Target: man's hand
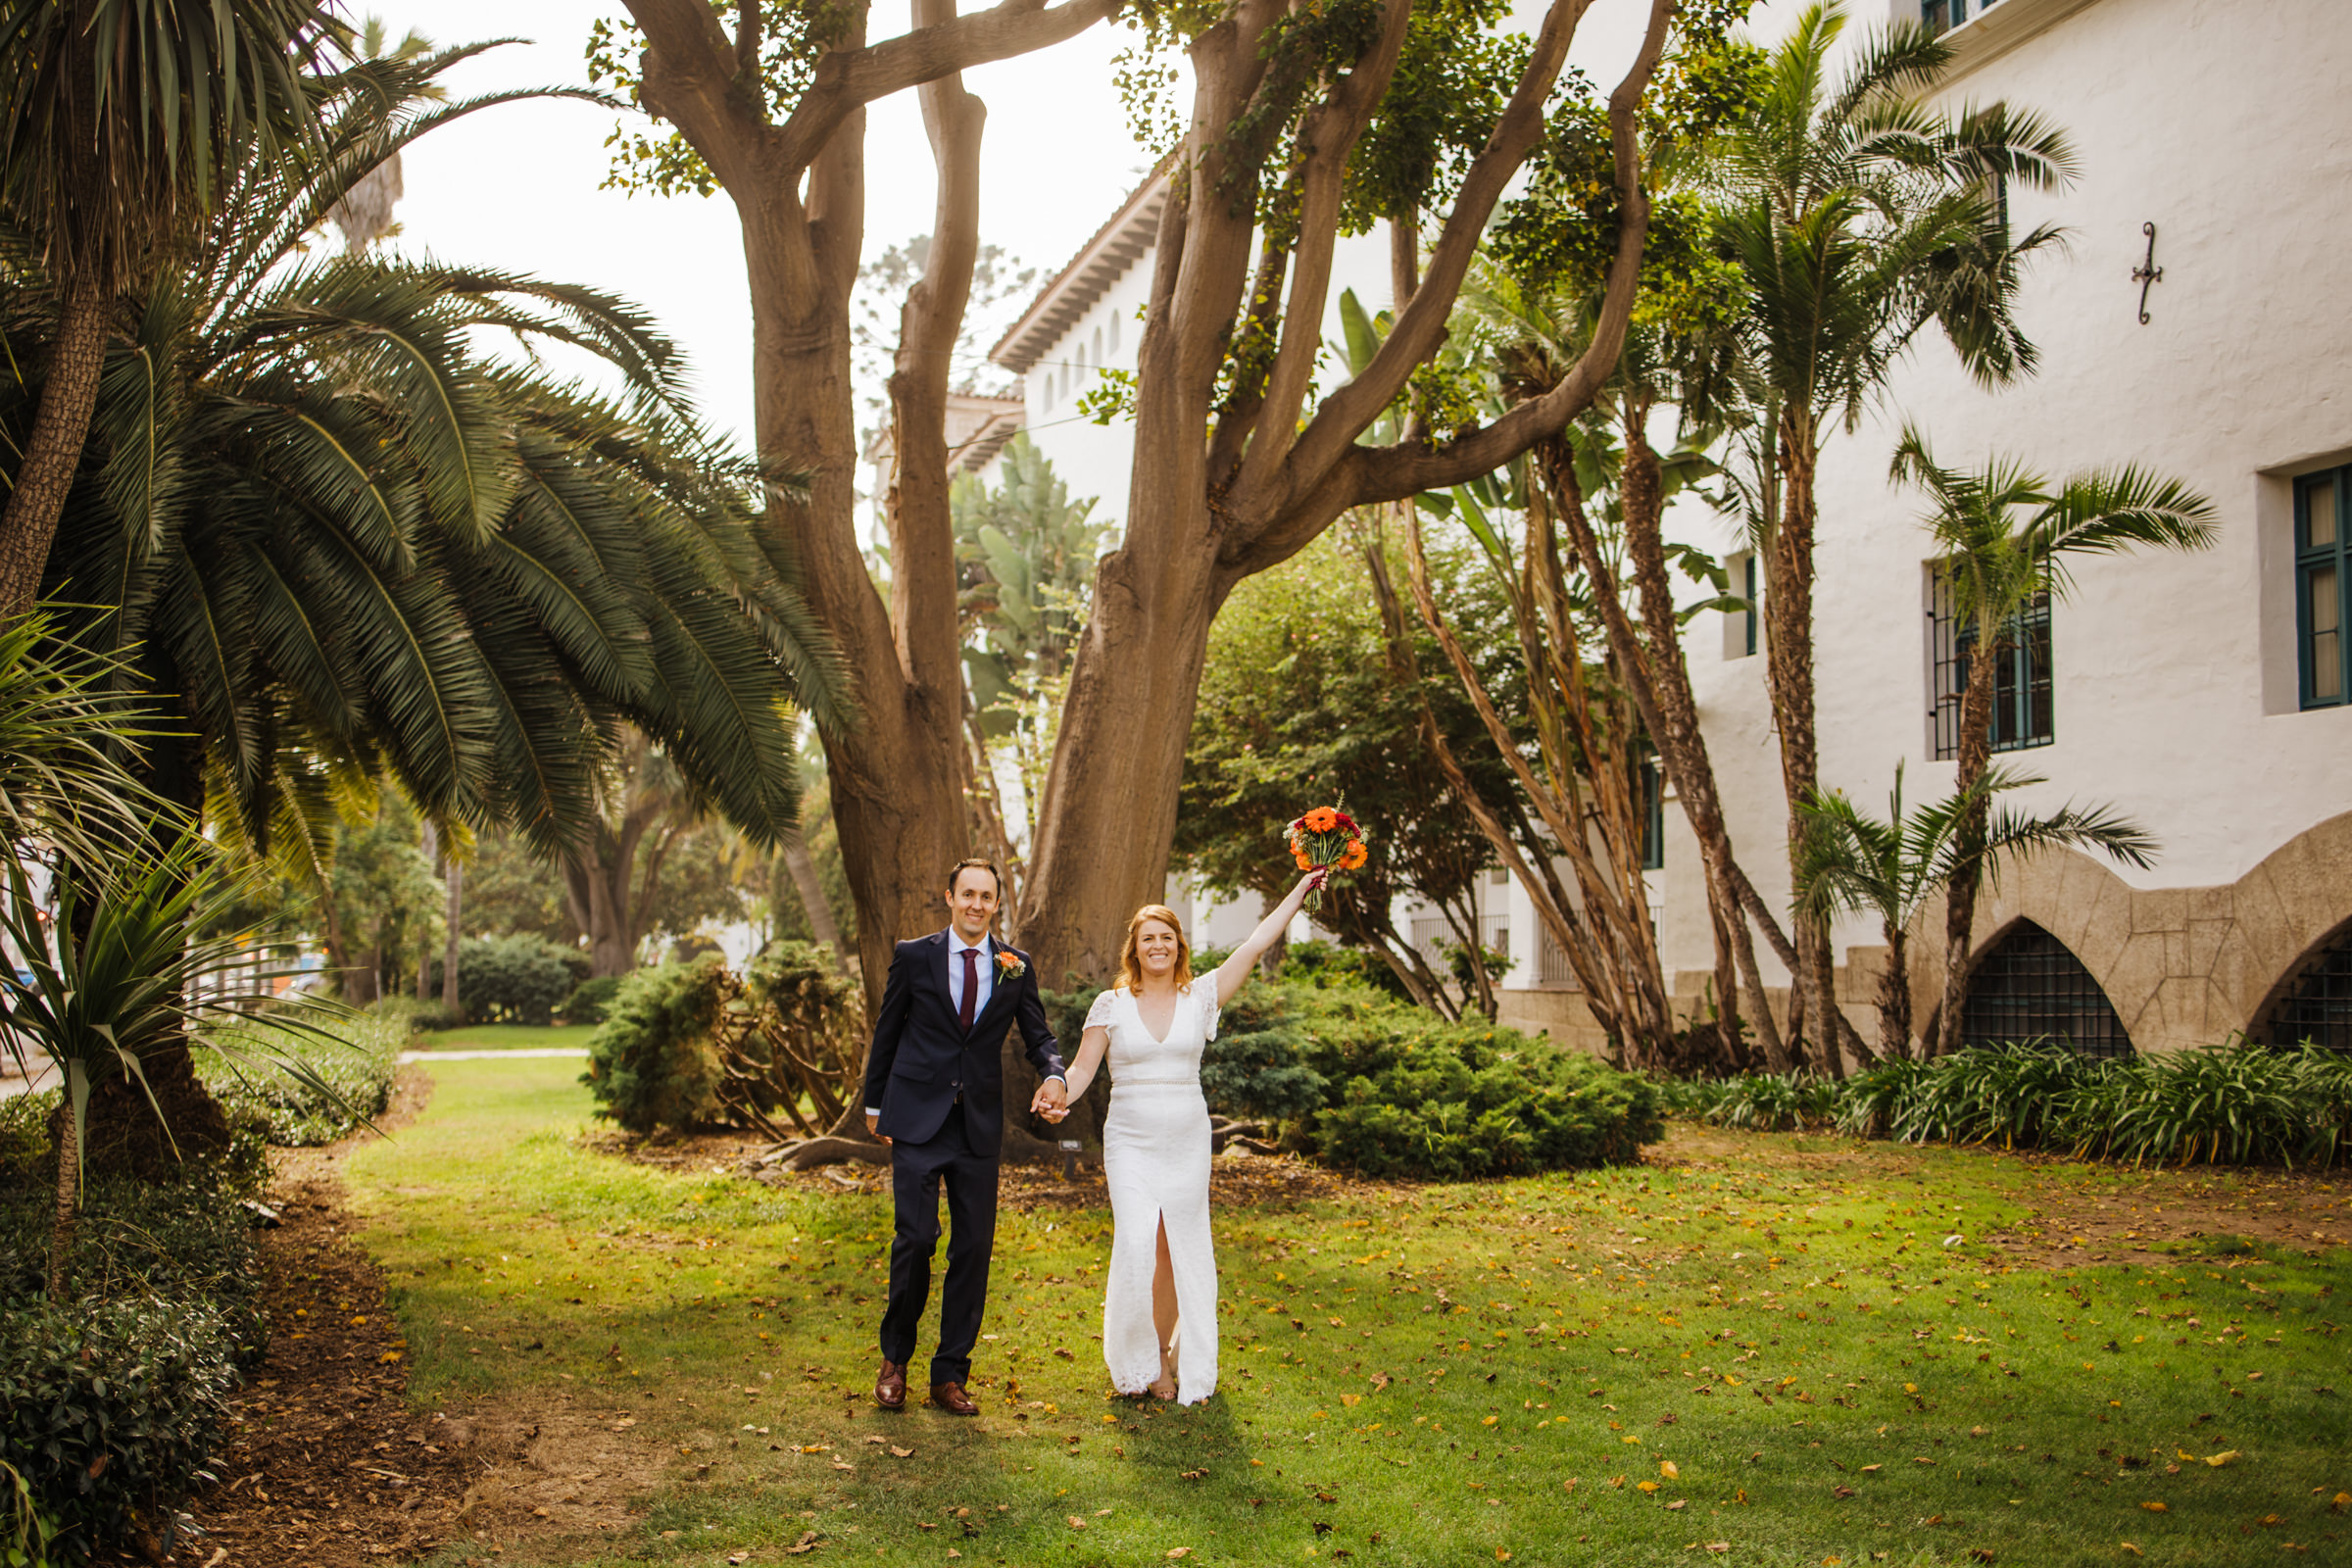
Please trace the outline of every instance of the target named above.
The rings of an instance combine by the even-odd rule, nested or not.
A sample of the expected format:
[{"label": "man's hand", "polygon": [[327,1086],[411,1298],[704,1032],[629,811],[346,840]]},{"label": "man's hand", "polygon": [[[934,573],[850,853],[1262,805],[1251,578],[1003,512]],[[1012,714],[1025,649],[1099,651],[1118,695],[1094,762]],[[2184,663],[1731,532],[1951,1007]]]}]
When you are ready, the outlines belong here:
[{"label": "man's hand", "polygon": [[887,1146],[892,1144],[893,1140],[878,1133],[878,1113],[868,1113],[867,1118],[869,1133],[876,1137],[880,1142]]},{"label": "man's hand", "polygon": [[1068,1114],[1066,1083],[1059,1079],[1046,1079],[1033,1099],[1031,1112],[1044,1115],[1048,1120],[1058,1123]]}]

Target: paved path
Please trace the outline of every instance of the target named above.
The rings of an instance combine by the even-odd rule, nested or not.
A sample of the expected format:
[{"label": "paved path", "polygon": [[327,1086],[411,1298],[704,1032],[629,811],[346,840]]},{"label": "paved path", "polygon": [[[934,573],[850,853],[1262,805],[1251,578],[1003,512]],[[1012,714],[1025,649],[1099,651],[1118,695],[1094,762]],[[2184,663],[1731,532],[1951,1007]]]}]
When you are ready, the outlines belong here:
[{"label": "paved path", "polygon": [[508,1050],[412,1051],[400,1053],[397,1058],[398,1063],[515,1058],[585,1058],[589,1054],[585,1048],[527,1048]]}]

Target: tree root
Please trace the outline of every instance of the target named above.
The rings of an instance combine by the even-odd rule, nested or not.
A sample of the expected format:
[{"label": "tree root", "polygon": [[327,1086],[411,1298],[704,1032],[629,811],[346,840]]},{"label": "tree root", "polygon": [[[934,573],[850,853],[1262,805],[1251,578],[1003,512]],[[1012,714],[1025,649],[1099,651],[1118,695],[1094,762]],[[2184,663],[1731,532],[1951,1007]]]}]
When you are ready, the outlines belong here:
[{"label": "tree root", "polygon": [[890,1163],[890,1147],[877,1141],[836,1136],[826,1136],[780,1146],[758,1158],[755,1163],[762,1168],[777,1165],[796,1171],[806,1171],[824,1165],[854,1161],[881,1164]]}]

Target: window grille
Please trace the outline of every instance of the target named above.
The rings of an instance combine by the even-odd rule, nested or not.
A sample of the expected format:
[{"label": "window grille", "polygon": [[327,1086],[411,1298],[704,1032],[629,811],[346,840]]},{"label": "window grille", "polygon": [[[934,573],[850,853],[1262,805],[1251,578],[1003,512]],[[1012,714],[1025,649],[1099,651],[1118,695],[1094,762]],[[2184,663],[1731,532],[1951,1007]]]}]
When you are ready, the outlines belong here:
[{"label": "window grille", "polygon": [[[2037,747],[2054,743],[2054,700],[2050,596],[2046,587],[2009,621],[1996,674],[1990,725],[1991,749],[1997,753]],[[1958,752],[1960,716],[1977,641],[1974,628],[1958,621],[1949,575],[1931,565],[1927,613],[1930,657],[1931,704],[1929,715],[1935,759],[1953,760]]]},{"label": "window grille", "polygon": [[1581,982],[1565,951],[1558,943],[1547,925],[1540,925],[1537,977],[1538,985],[1581,990]]},{"label": "window grille", "polygon": [[1756,655],[1760,610],[1758,596],[1758,565],[1756,554],[1750,551],[1742,559],[1742,592],[1748,606],[1743,614],[1744,625],[1743,630],[1745,657]]},{"label": "window grille", "polygon": [[1638,765],[1637,790],[1642,811],[1642,864],[1644,869],[1661,869],[1664,864],[1664,825],[1662,776],[1659,760],[1653,753],[1643,757]]},{"label": "window grille", "polygon": [[2341,467],[2306,477],[2296,484],[2295,513],[2297,639],[2301,707],[2307,710],[2342,706],[2352,694],[2352,640],[2346,637],[2347,609],[2352,609],[2352,467]]},{"label": "window grille", "polygon": [[2129,1036],[2097,982],[2064,944],[2034,923],[2021,920],[1981,959],[1970,980],[1960,1032],[1965,1046],[1980,1046],[2045,1040],[2066,1044],[2081,1055],[2104,1059],[2129,1057],[2133,1052]]},{"label": "window grille", "polygon": [[1507,915],[1490,915],[1480,916],[1478,923],[1479,942],[1487,951],[1502,955],[1507,961],[1510,952],[1510,931]]},{"label": "window grille", "polygon": [[2276,1007],[2262,1035],[2271,1045],[2283,1047],[2307,1042],[2335,1051],[2352,1053],[2352,928],[2345,930],[2305,970]]}]

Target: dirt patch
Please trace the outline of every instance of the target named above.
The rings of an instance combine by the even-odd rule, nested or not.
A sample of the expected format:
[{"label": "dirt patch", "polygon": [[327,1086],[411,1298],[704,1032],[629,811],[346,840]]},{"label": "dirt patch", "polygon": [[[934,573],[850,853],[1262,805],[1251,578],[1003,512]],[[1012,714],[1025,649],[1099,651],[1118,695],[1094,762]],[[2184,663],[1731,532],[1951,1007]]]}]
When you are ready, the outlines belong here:
[{"label": "dirt patch", "polygon": [[[596,1536],[627,1527],[626,1497],[648,1491],[662,1459],[630,1443],[620,1417],[575,1407],[566,1397],[510,1396],[418,1409],[409,1401],[407,1350],[387,1308],[383,1276],[354,1241],[357,1224],[345,1207],[337,1164],[350,1144],[325,1149],[274,1152],[271,1199],[281,1224],[262,1234],[260,1255],[271,1316],[270,1352],[232,1396],[231,1438],[212,1467],[220,1480],[187,1506],[202,1532],[171,1559],[211,1568],[346,1568],[407,1561],[452,1543],[479,1544],[484,1554],[533,1539]],[[415,1116],[430,1093],[430,1078],[413,1068],[403,1071],[383,1126],[390,1131]]]}]

